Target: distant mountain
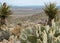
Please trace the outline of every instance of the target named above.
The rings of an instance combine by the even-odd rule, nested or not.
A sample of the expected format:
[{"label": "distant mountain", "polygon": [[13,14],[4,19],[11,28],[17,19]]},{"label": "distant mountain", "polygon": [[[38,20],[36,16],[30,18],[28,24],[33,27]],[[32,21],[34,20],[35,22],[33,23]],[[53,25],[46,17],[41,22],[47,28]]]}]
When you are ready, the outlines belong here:
[{"label": "distant mountain", "polygon": [[[43,12],[42,8],[44,8],[44,6],[11,6],[13,13],[12,15],[14,16],[10,16],[8,19],[9,22],[12,23],[16,23],[22,21],[29,21],[27,20],[34,22],[41,22],[38,20],[42,20],[42,21],[47,19],[48,18],[44,12]],[[59,8],[60,10],[60,6],[56,6]],[[57,13],[60,14],[60,12]],[[59,15],[59,17],[60,17],[60,16]]]},{"label": "distant mountain", "polygon": [[36,14],[42,12],[42,10],[43,6],[11,6],[11,8],[14,16],[15,15],[25,15],[23,16],[27,15],[31,15]]},{"label": "distant mountain", "polygon": [[[35,14],[40,13],[43,11],[44,6],[11,6],[11,8],[14,16],[15,15],[31,15]],[[60,6],[56,6],[59,8],[60,10]]]},{"label": "distant mountain", "polygon": [[[12,9],[43,9],[45,7],[43,6],[11,6]],[[59,8],[60,10],[60,6],[56,6]]]},{"label": "distant mountain", "polygon": [[29,8],[34,9],[40,9],[44,7],[42,6],[11,6],[11,8],[15,8],[16,9],[20,8],[31,9]]}]

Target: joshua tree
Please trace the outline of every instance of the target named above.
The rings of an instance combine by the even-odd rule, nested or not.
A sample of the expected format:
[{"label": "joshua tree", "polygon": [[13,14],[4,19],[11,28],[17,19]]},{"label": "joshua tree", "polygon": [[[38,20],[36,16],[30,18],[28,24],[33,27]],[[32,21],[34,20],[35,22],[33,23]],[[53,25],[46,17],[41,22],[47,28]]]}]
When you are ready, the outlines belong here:
[{"label": "joshua tree", "polygon": [[49,3],[51,4],[45,5],[44,11],[47,15],[49,18],[48,19],[48,23],[47,24],[51,26],[52,24],[51,25],[52,18],[53,20],[56,16],[58,9],[54,3]]},{"label": "joshua tree", "polygon": [[11,11],[9,5],[8,7],[6,3],[3,3],[0,7],[0,25],[1,25],[5,24],[5,20],[10,14],[11,16]]}]

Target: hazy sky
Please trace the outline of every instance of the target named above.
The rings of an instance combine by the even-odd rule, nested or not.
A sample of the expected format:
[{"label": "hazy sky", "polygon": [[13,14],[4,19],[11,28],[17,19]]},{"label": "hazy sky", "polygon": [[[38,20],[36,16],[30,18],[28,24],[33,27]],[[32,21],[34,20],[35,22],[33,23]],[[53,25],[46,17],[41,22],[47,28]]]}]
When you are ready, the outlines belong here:
[{"label": "hazy sky", "polygon": [[2,2],[6,2],[8,5],[19,6],[29,6],[33,5],[31,6],[36,5],[44,5],[44,3],[47,3],[48,4],[49,2],[53,2],[57,4],[58,5],[60,5],[60,0],[0,0],[1,4]]}]

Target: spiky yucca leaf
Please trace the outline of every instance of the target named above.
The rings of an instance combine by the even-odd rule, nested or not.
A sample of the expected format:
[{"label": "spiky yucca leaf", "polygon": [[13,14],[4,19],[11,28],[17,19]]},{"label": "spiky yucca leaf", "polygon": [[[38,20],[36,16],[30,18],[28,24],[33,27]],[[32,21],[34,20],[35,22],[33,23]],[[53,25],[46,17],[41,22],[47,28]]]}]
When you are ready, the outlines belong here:
[{"label": "spiky yucca leaf", "polygon": [[49,5],[45,5],[45,6],[44,10],[47,15],[50,17],[48,18],[53,18],[51,19],[55,18],[55,17],[57,13],[58,9],[54,3],[50,3]]},{"label": "spiky yucca leaf", "polygon": [[[5,5],[7,6],[1,5],[0,10],[0,17],[4,16],[2,17],[9,17],[7,16],[11,15],[11,11],[9,6]],[[3,4],[4,4],[4,3],[3,2]]]},{"label": "spiky yucca leaf", "polygon": [[48,4],[45,5],[44,11],[49,18],[48,19],[48,23],[47,24],[51,26],[52,25],[51,22],[52,19],[55,18],[58,11],[58,9],[54,3],[49,3],[51,4],[46,5]]}]

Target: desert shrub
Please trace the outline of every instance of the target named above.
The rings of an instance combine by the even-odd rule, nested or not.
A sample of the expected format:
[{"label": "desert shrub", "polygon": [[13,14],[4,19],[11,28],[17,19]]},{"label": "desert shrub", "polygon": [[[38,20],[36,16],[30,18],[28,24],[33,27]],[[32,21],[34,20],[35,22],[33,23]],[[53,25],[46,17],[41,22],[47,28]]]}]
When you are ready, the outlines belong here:
[{"label": "desert shrub", "polygon": [[0,30],[0,41],[4,41],[2,40],[4,39],[8,40],[10,36],[10,33],[7,31]]},{"label": "desert shrub", "polygon": [[[19,33],[19,37],[15,39],[15,43],[17,40],[18,39],[21,43],[59,43],[60,42],[60,29],[59,27],[58,24],[56,24],[56,22],[54,22],[50,28],[49,25],[45,25],[45,26],[40,24],[35,24],[30,22],[30,23],[26,23],[25,25],[23,25],[23,28],[21,28],[21,31],[20,31],[20,26],[17,26],[17,27],[15,26],[16,27],[14,31],[16,32]],[[4,30],[0,30],[0,34],[1,34],[0,36],[1,37],[0,40],[3,40],[3,39],[9,39],[9,36],[12,36],[10,35],[11,31],[9,32],[9,30],[5,30],[5,31]],[[16,33],[14,37],[18,35]],[[18,28],[18,31],[16,30]],[[19,30],[20,32],[18,32]],[[18,27],[19,27],[19,28]],[[13,32],[13,31],[12,31]],[[2,34],[3,33],[3,34]]]},{"label": "desert shrub", "polygon": [[[60,31],[58,26],[57,26],[57,24],[55,24],[56,22],[53,23],[51,27],[49,27],[49,25],[46,25],[44,26],[45,25],[35,24],[31,26],[29,25],[27,27],[22,30],[21,30],[21,34],[20,34],[20,41],[21,41],[21,43],[59,43],[60,41],[58,41],[60,38],[59,39],[57,37],[60,36],[60,32],[59,32]],[[30,24],[30,23],[29,24]],[[55,37],[56,37],[56,38]],[[55,39],[54,38],[55,38]],[[39,41],[38,41],[39,40]],[[56,40],[56,41],[55,41]]]}]

